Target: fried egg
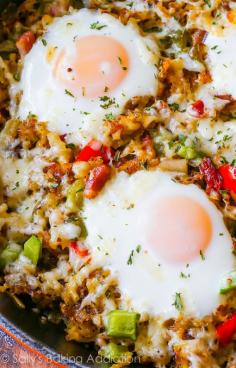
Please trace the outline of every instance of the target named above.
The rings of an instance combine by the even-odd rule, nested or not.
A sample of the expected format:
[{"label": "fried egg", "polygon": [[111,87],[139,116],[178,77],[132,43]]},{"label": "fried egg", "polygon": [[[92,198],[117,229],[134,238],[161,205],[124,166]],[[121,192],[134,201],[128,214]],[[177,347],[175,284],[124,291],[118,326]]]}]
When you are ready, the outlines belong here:
[{"label": "fried egg", "polygon": [[117,277],[124,301],[124,308],[132,308],[139,312],[169,317],[181,312],[188,315],[203,316],[212,312],[220,304],[219,287],[222,277],[233,267],[232,240],[224,224],[222,215],[202,190],[195,185],[185,185],[175,182],[172,175],[157,171],[140,171],[130,176],[125,173],[119,173],[97,198],[85,201],[83,214],[88,232],[86,243],[91,250],[92,260],[96,263],[108,268]]},{"label": "fried egg", "polygon": [[50,129],[61,134],[72,133],[74,140],[77,136],[80,143],[91,137],[103,139],[102,121],[109,116],[120,114],[128,100],[134,96],[155,95],[158,87],[156,75],[157,71],[158,51],[156,44],[150,37],[143,37],[132,23],[124,25],[116,18],[108,14],[86,9],[82,10],[55,20],[48,28],[47,32],[35,43],[31,51],[25,57],[20,85],[18,87],[22,92],[22,96],[18,111],[19,118],[25,119],[29,113],[36,115],[40,121],[47,121]]}]

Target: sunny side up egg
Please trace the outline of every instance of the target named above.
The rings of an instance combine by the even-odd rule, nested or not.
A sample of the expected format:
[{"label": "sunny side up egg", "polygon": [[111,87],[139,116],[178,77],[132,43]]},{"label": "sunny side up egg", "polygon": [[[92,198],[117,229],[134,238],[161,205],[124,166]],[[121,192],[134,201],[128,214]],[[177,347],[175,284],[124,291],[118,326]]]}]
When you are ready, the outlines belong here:
[{"label": "sunny side up egg", "polygon": [[177,315],[176,304],[180,295],[184,313],[202,317],[212,312],[220,303],[219,289],[221,280],[233,267],[232,240],[224,224],[222,215],[209,200],[204,192],[195,185],[185,185],[174,182],[171,175],[158,171],[141,171],[129,176],[125,173],[119,173],[100,195],[96,198],[85,202],[83,214],[88,231],[88,237],[85,244],[90,247],[93,261],[97,264],[109,268],[118,279],[120,288],[125,299],[124,308],[130,308],[142,313],[149,313],[168,317]]},{"label": "sunny side up egg", "polygon": [[121,113],[127,101],[134,96],[155,95],[157,90],[157,77],[158,50],[155,42],[149,37],[143,37],[132,24],[123,25],[120,21],[113,16],[96,11],[83,9],[72,14],[55,20],[48,28],[43,38],[37,40],[29,54],[25,57],[20,85],[14,88],[22,91],[22,97],[17,114],[24,120],[30,113],[36,115],[40,121],[47,121],[50,129],[61,134],[73,133],[72,138],[80,143],[88,140],[91,136],[103,140],[102,121],[111,114],[115,115]]}]

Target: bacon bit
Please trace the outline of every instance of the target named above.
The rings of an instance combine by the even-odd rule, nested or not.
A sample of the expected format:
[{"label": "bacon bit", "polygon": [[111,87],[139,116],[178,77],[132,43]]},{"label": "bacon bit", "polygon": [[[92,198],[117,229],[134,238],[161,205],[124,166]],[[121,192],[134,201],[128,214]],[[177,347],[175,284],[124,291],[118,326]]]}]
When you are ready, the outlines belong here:
[{"label": "bacon bit", "polygon": [[230,22],[234,24],[236,24],[236,9],[232,9],[227,12],[227,17],[229,21]]},{"label": "bacon bit", "polygon": [[221,175],[217,169],[215,167],[212,162],[210,158],[204,157],[199,167],[200,173],[203,175],[207,185],[206,190],[207,193],[209,193],[213,190],[217,192],[222,188],[223,183],[223,179]]},{"label": "bacon bit", "polygon": [[70,244],[70,248],[71,248],[76,252],[74,253],[78,254],[81,258],[86,257],[89,255],[89,250],[86,248],[85,248],[83,244],[75,241],[71,241]]},{"label": "bacon bit", "polygon": [[62,134],[64,135],[60,135],[60,139],[64,142],[65,142],[65,137],[66,139],[67,134]]},{"label": "bacon bit", "polygon": [[142,139],[142,147],[145,151],[147,155],[147,158],[150,160],[156,157],[156,152],[155,150],[153,141],[149,135],[145,135]]},{"label": "bacon bit", "polygon": [[192,37],[193,39],[193,45],[196,45],[203,44],[207,37],[208,34],[209,33],[204,30],[199,29],[195,31]]},{"label": "bacon bit", "polygon": [[215,97],[220,99],[223,100],[231,102],[235,101],[235,99],[231,96],[233,95],[227,94],[223,95],[215,95]]},{"label": "bacon bit", "polygon": [[225,346],[229,344],[233,339],[234,336],[236,332],[236,313],[235,313],[227,320],[220,324],[216,327],[216,332],[220,345]]},{"label": "bacon bit", "polygon": [[85,185],[84,196],[89,199],[95,198],[98,193],[104,186],[107,181],[110,177],[111,173],[111,169],[108,165],[103,164],[90,170],[88,179],[87,180]]},{"label": "bacon bit", "polygon": [[198,76],[198,80],[200,84],[206,84],[211,82],[212,80],[211,76],[208,70],[203,70],[205,71],[200,72]]},{"label": "bacon bit", "polygon": [[71,165],[70,163],[66,163],[61,165],[58,163],[52,163],[52,164],[46,167],[45,166],[44,173],[48,174],[47,175],[47,178],[52,180],[56,180],[59,183],[64,175],[67,174],[68,176],[71,172]]},{"label": "bacon bit", "polygon": [[128,173],[130,175],[136,172],[140,169],[140,163],[138,159],[136,158],[132,160],[129,160],[125,162],[120,161],[117,165],[118,170],[120,171],[124,171]]},{"label": "bacon bit", "polygon": [[110,147],[103,145],[101,151],[102,149],[102,156],[104,163],[108,163],[107,164],[111,163],[113,158],[115,154],[114,150]]},{"label": "bacon bit", "polygon": [[204,114],[205,106],[203,101],[202,100],[198,100],[191,105],[191,109],[190,114],[196,117],[202,117]]},{"label": "bacon bit", "polygon": [[19,52],[21,57],[23,58],[31,49],[36,40],[36,38],[33,32],[31,31],[27,31],[20,36],[16,43],[16,46]]},{"label": "bacon bit", "polygon": [[63,173],[61,167],[58,163],[52,163],[51,165],[47,166],[44,170],[44,171],[47,175],[48,179],[53,179],[57,181],[58,182],[60,182],[64,174]]}]

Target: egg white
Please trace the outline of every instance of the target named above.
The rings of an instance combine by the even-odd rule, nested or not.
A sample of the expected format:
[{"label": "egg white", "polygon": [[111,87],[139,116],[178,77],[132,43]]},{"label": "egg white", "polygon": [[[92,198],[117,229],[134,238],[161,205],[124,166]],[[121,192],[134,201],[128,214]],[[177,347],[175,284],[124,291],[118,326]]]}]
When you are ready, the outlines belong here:
[{"label": "egg white", "polygon": [[[222,277],[233,268],[233,257],[231,252],[232,240],[224,224],[221,214],[209,200],[204,192],[195,185],[184,185],[175,183],[170,175],[157,170],[158,171],[141,171],[129,176],[125,173],[119,173],[116,177],[96,199],[85,201],[83,214],[88,232],[86,243],[91,249],[93,262],[109,268],[118,279],[124,302],[124,307],[134,309],[142,313],[146,312],[154,315],[175,316],[178,312],[173,304],[176,293],[181,293],[184,305],[184,313],[197,316],[203,316],[212,312],[220,304],[219,285]],[[205,261],[200,256],[189,264],[170,264],[159,256],[146,241],[145,226],[151,219],[150,211],[153,201],[177,194],[187,196],[197,201],[207,212],[212,222],[213,234],[211,242],[205,254]],[[132,264],[128,264],[128,259],[132,253]],[[187,278],[181,277],[181,272],[185,274]]]},{"label": "egg white", "polygon": [[[102,123],[105,115],[111,113],[115,115],[121,113],[126,102],[134,96],[155,95],[157,90],[156,65],[158,61],[158,50],[155,42],[149,37],[143,37],[132,24],[124,25],[117,19],[110,15],[87,9],[83,9],[74,13],[55,20],[42,38],[37,40],[32,49],[25,57],[20,84],[13,87],[13,94],[20,89],[23,93],[17,114],[23,120],[31,113],[37,115],[40,121],[47,121],[50,129],[61,134],[72,133],[72,140],[80,142],[85,142],[92,137],[103,140],[103,132]],[[117,89],[103,94],[115,99],[115,103],[107,109],[102,108],[100,98],[89,98],[85,96],[80,98],[74,98],[65,92],[65,88],[53,75],[54,62],[64,47],[72,55],[74,51],[74,42],[76,38],[90,35],[108,35],[120,42],[128,52],[130,65],[126,76]],[[91,25],[97,22],[106,26],[100,30],[91,29]]]},{"label": "egg white", "polygon": [[234,77],[236,74],[235,44],[236,32],[236,26],[231,24],[224,30],[216,32],[208,32],[205,42],[206,47],[207,45],[207,64],[209,67],[212,79],[211,87],[212,93],[217,95],[228,94],[232,95],[232,97],[236,98],[236,87]]}]

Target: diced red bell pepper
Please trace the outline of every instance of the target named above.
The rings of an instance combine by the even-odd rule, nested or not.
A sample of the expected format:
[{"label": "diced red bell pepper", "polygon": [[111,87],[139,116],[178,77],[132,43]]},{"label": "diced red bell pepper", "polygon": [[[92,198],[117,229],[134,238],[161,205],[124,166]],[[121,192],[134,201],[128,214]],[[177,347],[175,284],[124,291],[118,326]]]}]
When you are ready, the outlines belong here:
[{"label": "diced red bell pepper", "polygon": [[33,32],[31,31],[27,31],[20,36],[16,43],[17,48],[22,58],[23,57],[31,50],[31,49],[36,40],[36,38]]},{"label": "diced red bell pepper", "polygon": [[219,342],[222,346],[224,346],[230,343],[232,340],[236,331],[236,312],[232,317],[220,324],[216,327],[216,332]]},{"label": "diced red bell pepper", "polygon": [[112,148],[108,147],[109,146],[102,145],[102,143],[96,140],[91,140],[78,154],[76,157],[76,161],[88,161],[90,158],[101,157],[105,163],[109,163],[114,154]]},{"label": "diced red bell pepper", "polygon": [[74,241],[71,241],[70,244],[70,246],[81,258],[86,257],[89,255],[89,250],[78,242]]},{"label": "diced red bell pepper", "polygon": [[210,158],[204,157],[199,167],[200,173],[203,175],[207,185],[206,190],[209,193],[213,190],[217,192],[222,188],[223,183],[223,179],[220,173],[213,164]]},{"label": "diced red bell pepper", "polygon": [[203,116],[205,110],[205,106],[203,101],[201,100],[197,100],[197,101],[193,103],[191,107],[192,112],[192,116],[193,114],[194,116],[199,117]]},{"label": "diced red bell pepper", "polygon": [[102,147],[102,143],[95,140],[91,140],[78,154],[76,157],[76,161],[87,161],[91,158],[96,157],[102,157],[102,153],[101,149]]},{"label": "diced red bell pepper", "polygon": [[230,190],[236,192],[236,167],[231,166],[226,164],[227,165],[222,165],[219,169],[219,171],[223,178],[223,189]]},{"label": "diced red bell pepper", "polygon": [[111,173],[111,169],[108,165],[103,164],[99,166],[94,168],[90,171],[89,176],[87,180],[85,185],[84,196],[89,199],[90,199],[94,198],[103,187],[107,181],[110,177]]}]

